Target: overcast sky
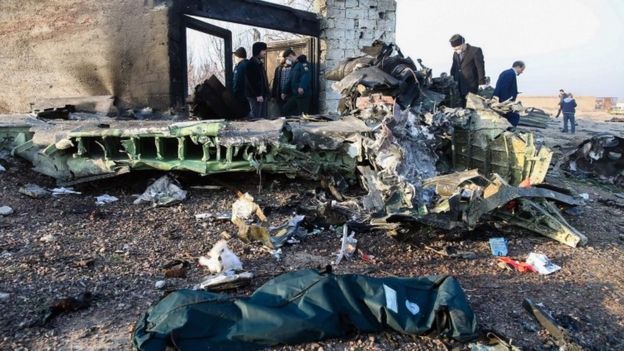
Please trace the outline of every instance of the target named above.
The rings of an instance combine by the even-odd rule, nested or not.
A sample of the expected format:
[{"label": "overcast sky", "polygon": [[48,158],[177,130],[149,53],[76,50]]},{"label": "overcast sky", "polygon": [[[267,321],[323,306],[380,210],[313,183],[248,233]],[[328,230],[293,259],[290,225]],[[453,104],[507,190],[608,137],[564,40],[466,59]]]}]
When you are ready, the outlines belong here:
[{"label": "overcast sky", "polygon": [[624,0],[441,0],[397,0],[397,42],[405,54],[415,58],[423,58],[423,63],[433,68],[436,76],[450,69],[452,53],[448,39],[455,33],[461,33],[469,43],[482,48],[485,56],[486,72],[494,84],[501,71],[510,67],[516,59],[524,60],[528,68],[519,79],[519,90],[528,95],[555,95],[561,87],[578,95],[609,96],[624,98]]}]

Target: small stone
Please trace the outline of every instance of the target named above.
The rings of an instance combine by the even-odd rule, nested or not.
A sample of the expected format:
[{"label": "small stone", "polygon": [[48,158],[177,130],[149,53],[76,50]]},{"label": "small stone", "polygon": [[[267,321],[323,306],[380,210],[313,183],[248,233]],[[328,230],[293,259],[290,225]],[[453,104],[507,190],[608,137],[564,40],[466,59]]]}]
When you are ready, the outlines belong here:
[{"label": "small stone", "polygon": [[10,296],[10,295],[11,294],[7,293],[0,292],[0,300],[5,301],[3,300],[7,300]]},{"label": "small stone", "polygon": [[19,193],[26,195],[32,198],[43,198],[50,195],[49,191],[35,184],[31,184],[29,183],[19,189]]},{"label": "small stone", "polygon": [[7,216],[13,213],[14,212],[12,208],[8,206],[4,206],[0,207],[0,216]]},{"label": "small stone", "polygon": [[7,171],[6,170],[6,168],[1,165],[0,166],[0,173],[3,172]]},{"label": "small stone", "polygon": [[43,242],[48,243],[56,241],[56,240],[55,236],[51,234],[47,234],[40,238],[40,241]]},{"label": "small stone", "polygon": [[159,289],[163,289],[165,287],[166,283],[164,280],[160,280],[155,283],[155,288],[161,290]]}]

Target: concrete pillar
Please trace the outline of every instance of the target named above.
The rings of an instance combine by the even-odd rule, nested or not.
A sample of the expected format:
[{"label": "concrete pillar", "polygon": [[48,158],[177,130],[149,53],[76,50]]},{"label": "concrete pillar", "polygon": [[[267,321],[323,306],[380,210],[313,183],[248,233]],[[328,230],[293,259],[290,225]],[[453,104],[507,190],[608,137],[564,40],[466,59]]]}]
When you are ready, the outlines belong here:
[{"label": "concrete pillar", "polygon": [[387,42],[394,42],[396,30],[396,0],[314,0],[314,8],[321,17],[322,32],[321,37],[321,65],[320,69],[321,77],[320,97],[321,103],[320,109],[322,113],[329,113],[336,112],[340,96],[330,88],[333,82],[324,80],[325,72],[335,67],[338,63],[346,58],[361,55],[360,48],[369,45],[377,38]]}]

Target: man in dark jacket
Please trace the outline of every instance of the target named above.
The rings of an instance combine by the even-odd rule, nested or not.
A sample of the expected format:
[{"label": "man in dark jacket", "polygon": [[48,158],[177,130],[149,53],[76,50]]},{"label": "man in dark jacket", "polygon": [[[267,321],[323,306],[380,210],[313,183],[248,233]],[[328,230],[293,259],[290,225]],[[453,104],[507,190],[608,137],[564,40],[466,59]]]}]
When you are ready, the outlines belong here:
[{"label": "man in dark jacket", "polygon": [[265,59],[267,51],[267,44],[263,42],[255,42],[252,47],[253,57],[250,59],[246,69],[246,82],[245,86],[246,96],[250,106],[251,112],[251,117],[257,119],[266,118],[268,114],[268,101],[270,97],[270,90],[268,84],[268,80],[263,60]]},{"label": "man in dark jacket", "polygon": [[[521,61],[517,61],[513,63],[512,68],[504,71],[499,75],[493,95],[499,102],[512,101],[516,101],[518,93],[517,82],[517,78],[525,69],[525,64]],[[520,118],[519,114],[515,112],[511,112],[505,115],[505,116],[510,123],[515,127],[518,125]]]},{"label": "man in dark jacket", "polygon": [[289,48],[283,52],[282,57],[283,61],[276,69],[274,75],[272,86],[272,97],[278,105],[283,116],[285,113],[283,107],[291,95],[290,82],[290,74],[295,63],[296,63],[297,57],[293,49]]},{"label": "man in dark jacket", "polygon": [[564,126],[562,132],[567,134],[568,130],[568,122],[570,125],[570,132],[575,135],[575,125],[576,127],[575,118],[575,111],[577,104],[571,93],[567,93],[564,97],[561,102],[561,109],[563,113],[563,122]]},{"label": "man in dark jacket", "polygon": [[240,47],[233,53],[235,62],[235,65],[233,73],[233,93],[236,99],[241,105],[245,106],[249,113],[249,103],[246,97],[245,89],[246,75],[246,69],[249,62],[245,48]]},{"label": "man in dark jacket", "polygon": [[465,106],[467,93],[472,93],[477,94],[480,85],[485,85],[486,81],[483,54],[481,48],[472,46],[466,43],[464,38],[460,34],[456,34],[451,37],[450,42],[454,52],[453,57],[453,61],[451,69],[451,74],[458,85],[458,89],[462,100],[462,106]]},{"label": "man in dark jacket", "polygon": [[291,95],[284,107],[284,111],[286,115],[300,115],[304,113],[308,114],[310,111],[310,107],[312,96],[312,76],[311,67],[305,55],[300,55],[290,74],[290,79]]}]

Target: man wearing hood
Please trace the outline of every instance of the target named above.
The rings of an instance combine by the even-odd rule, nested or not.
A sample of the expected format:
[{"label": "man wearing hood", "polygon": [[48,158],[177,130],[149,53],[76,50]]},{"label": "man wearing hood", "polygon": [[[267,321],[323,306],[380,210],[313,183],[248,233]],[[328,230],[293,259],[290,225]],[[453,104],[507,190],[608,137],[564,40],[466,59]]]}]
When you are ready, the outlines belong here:
[{"label": "man wearing hood", "polygon": [[246,91],[245,87],[246,77],[246,69],[249,62],[245,48],[240,47],[233,53],[234,57],[235,65],[233,73],[233,93],[237,101],[246,109],[247,113],[249,112],[249,103],[246,97]]},{"label": "man wearing hood", "polygon": [[266,72],[263,60],[265,59],[267,51],[267,44],[263,42],[257,42],[252,45],[253,56],[249,61],[246,70],[246,82],[245,86],[246,96],[250,106],[252,118],[261,119],[266,118],[268,114],[268,101],[270,97],[270,91]]},{"label": "man wearing hood", "polygon": [[486,81],[484,63],[484,57],[481,48],[472,46],[466,43],[464,38],[460,34],[455,34],[449,40],[454,52],[453,57],[453,61],[451,69],[451,75],[457,83],[459,92],[462,99],[462,107],[465,107],[466,101],[466,96],[470,93],[478,94],[479,85],[486,85]]},{"label": "man wearing hood", "polygon": [[[561,109],[563,113],[563,128],[562,132],[567,134],[568,130],[572,133],[570,134],[575,134],[575,125],[576,127],[575,118],[575,111],[577,104],[571,93],[567,93],[564,97],[561,102]],[[568,122],[570,125],[570,129],[568,127]]]},{"label": "man wearing hood", "polygon": [[284,107],[284,111],[286,115],[298,115],[310,113],[310,107],[312,96],[312,74],[310,64],[309,64],[305,55],[300,55],[297,60],[291,71],[289,79],[290,92],[290,96]]}]

